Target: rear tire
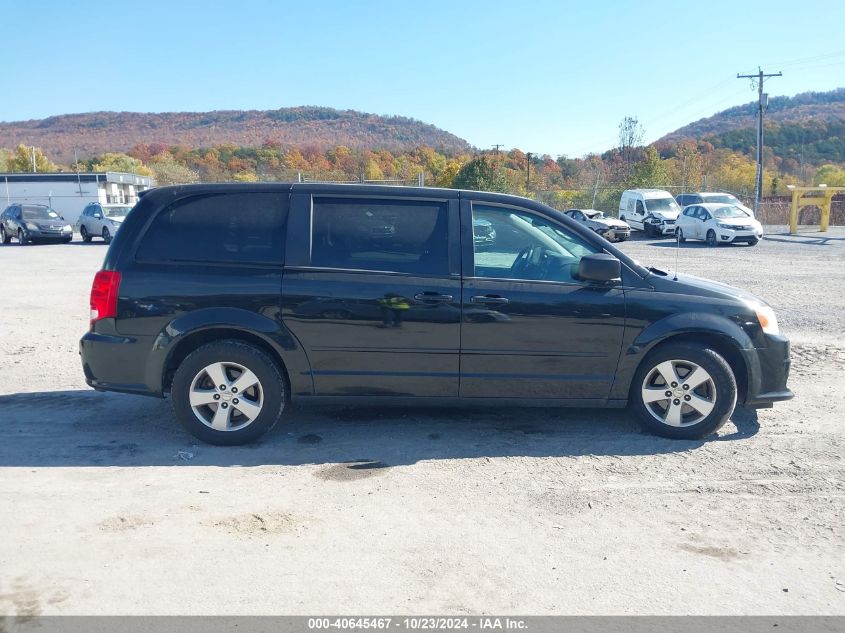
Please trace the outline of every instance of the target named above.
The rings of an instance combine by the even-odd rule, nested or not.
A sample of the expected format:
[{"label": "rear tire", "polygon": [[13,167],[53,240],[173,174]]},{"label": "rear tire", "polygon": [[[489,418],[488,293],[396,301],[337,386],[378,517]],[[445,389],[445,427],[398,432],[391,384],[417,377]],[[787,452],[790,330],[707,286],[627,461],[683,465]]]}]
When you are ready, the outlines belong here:
[{"label": "rear tire", "polygon": [[[228,339],[203,345],[185,358],[176,370],[171,389],[172,404],[176,418],[188,432],[204,442],[217,445],[240,445],[253,441],[271,429],[280,419],[286,402],[286,383],[279,367],[264,351],[241,341]],[[240,391],[236,391],[239,378],[243,378]]]},{"label": "rear tire", "polygon": [[706,242],[709,247],[717,247],[718,243],[715,231],[709,229],[706,235]]},{"label": "rear tire", "polygon": [[678,240],[681,244],[686,242],[686,238],[684,237],[682,229],[678,228],[677,230],[678,236]]},{"label": "rear tire", "polygon": [[7,244],[11,242],[12,237],[11,236],[6,234],[5,228],[2,226],[0,226],[0,240],[3,244]]},{"label": "rear tire", "polygon": [[631,386],[630,405],[637,413],[646,429],[656,434],[673,439],[697,439],[714,433],[730,418],[736,406],[738,390],[734,373],[726,360],[713,349],[688,343],[668,343],[650,352],[638,368]]}]

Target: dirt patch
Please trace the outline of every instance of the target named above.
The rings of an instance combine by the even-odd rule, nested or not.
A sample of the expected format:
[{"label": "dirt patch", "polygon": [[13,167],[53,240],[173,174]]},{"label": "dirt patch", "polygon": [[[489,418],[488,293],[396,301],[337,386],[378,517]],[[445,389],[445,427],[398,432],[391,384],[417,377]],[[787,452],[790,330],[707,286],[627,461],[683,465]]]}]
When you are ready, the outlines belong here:
[{"label": "dirt patch", "polygon": [[261,513],[249,513],[237,516],[224,518],[211,523],[212,527],[221,528],[231,533],[248,534],[278,534],[294,532],[303,525],[302,521],[291,514],[284,512],[263,512]]},{"label": "dirt patch", "polygon": [[724,547],[700,545],[686,543],[679,546],[681,549],[691,553],[718,559],[724,561],[732,561],[739,557],[740,554],[737,550],[730,547]]},{"label": "dirt patch", "polygon": [[121,532],[129,530],[133,530],[141,527],[150,526],[154,524],[152,520],[139,515],[134,515],[122,516],[118,515],[105,519],[98,524],[100,530],[107,532]]},{"label": "dirt patch", "polygon": [[341,481],[346,482],[369,478],[382,473],[390,466],[382,461],[366,460],[358,460],[360,461],[346,462],[324,467],[315,472],[314,476],[320,479],[328,481]]}]

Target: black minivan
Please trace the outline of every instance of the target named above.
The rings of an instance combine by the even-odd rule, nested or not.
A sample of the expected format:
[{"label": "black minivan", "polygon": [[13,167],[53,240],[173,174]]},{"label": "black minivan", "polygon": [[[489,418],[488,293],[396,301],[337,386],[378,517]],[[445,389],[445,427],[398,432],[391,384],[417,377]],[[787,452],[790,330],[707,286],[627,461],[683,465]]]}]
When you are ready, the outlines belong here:
[{"label": "black minivan", "polygon": [[[643,267],[593,232],[548,206],[516,196],[444,189],[332,184],[216,184],[164,187],[148,191],[129,214],[112,243],[91,290],[91,325],[79,344],[86,381],[96,389],[171,397],[176,418],[194,435],[209,443],[231,445],[252,441],[279,422],[287,402],[365,399],[369,402],[461,401],[475,405],[529,403],[549,406],[632,407],[649,430],[673,438],[695,438],[712,433],[730,417],[737,403],[759,408],[793,397],[786,385],[790,361],[788,340],[780,335],[774,312],[764,301],[726,285]],[[478,226],[485,227],[483,244],[476,237]]]}]

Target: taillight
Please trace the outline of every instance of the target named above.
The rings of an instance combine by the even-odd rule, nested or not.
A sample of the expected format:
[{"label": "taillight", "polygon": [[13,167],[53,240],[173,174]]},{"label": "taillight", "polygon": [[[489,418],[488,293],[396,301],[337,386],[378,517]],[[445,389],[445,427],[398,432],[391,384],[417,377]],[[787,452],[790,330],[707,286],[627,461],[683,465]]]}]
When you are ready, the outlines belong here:
[{"label": "taillight", "polygon": [[117,314],[117,305],[118,293],[121,276],[120,272],[101,270],[96,273],[92,286],[90,297],[90,319],[92,324],[97,321],[104,318],[114,318]]}]

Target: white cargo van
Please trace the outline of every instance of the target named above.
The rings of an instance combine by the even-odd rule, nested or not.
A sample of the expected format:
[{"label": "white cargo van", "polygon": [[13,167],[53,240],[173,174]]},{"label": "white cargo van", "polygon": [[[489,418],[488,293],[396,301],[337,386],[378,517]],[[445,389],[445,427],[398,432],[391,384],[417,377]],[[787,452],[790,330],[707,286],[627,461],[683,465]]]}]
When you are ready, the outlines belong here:
[{"label": "white cargo van", "polygon": [[674,234],[676,221],[681,209],[671,194],[667,191],[655,189],[634,189],[624,191],[621,198],[619,208],[619,218],[629,224],[632,229],[646,232],[646,234],[656,236]]}]

